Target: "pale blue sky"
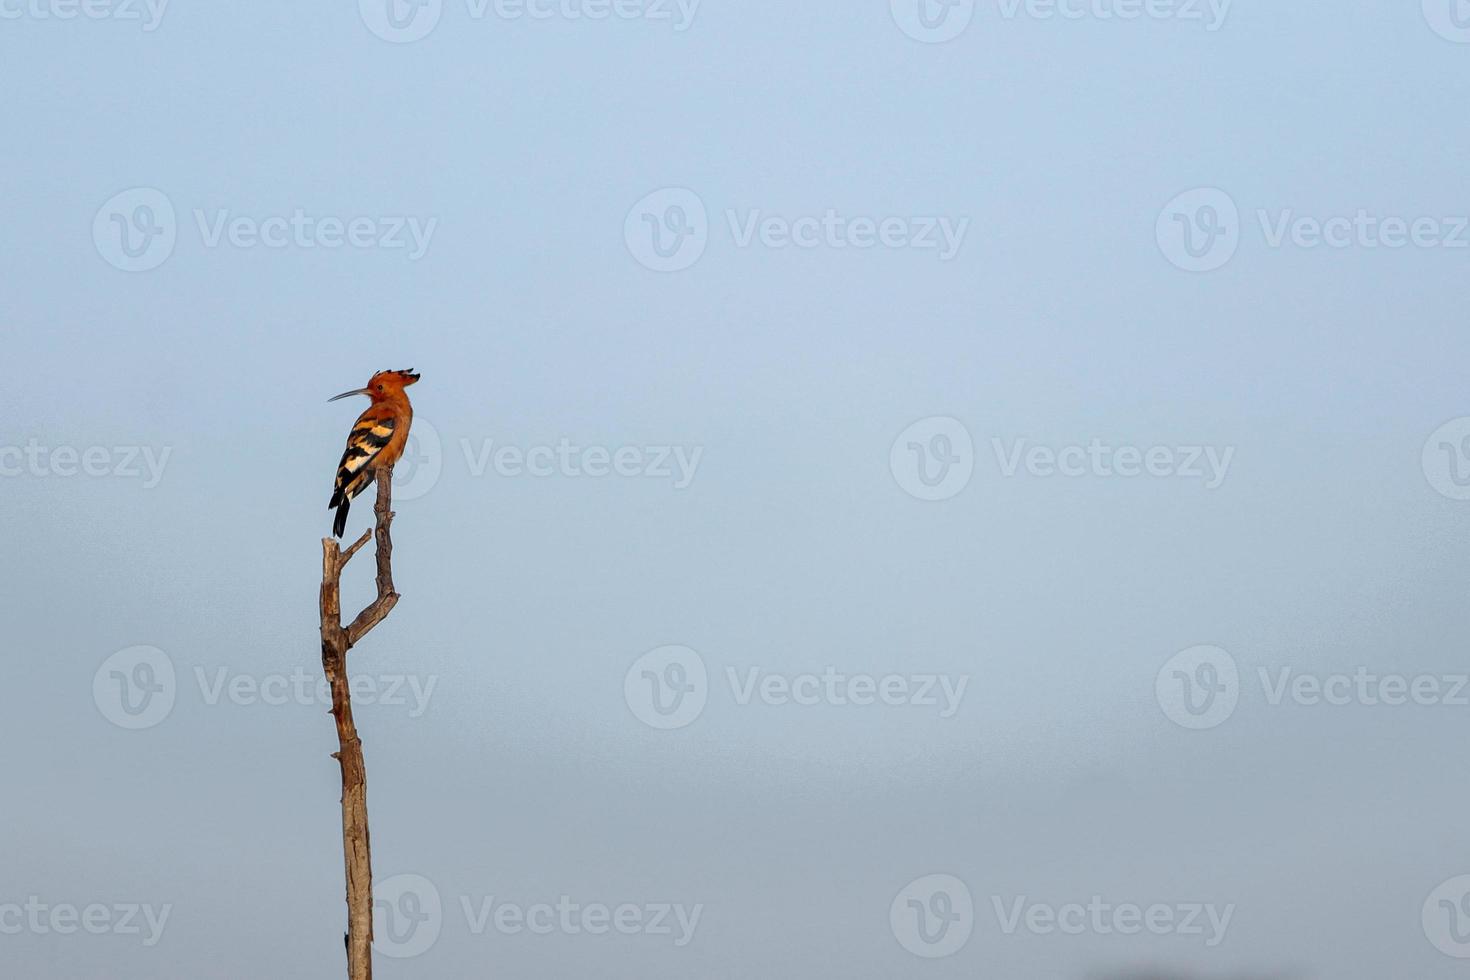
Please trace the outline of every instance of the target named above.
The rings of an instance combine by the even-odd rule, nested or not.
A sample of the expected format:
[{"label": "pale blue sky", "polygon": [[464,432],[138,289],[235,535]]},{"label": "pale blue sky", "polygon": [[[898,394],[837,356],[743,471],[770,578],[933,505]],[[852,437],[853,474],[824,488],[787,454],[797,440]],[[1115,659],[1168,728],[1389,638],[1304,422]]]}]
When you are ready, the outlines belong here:
[{"label": "pale blue sky", "polygon": [[[0,0],[2,329],[6,668],[0,974],[57,980],[340,976],[343,912],[333,732],[323,704],[296,703],[291,678],[320,672],[315,603],[331,476],[357,405],[325,401],[383,368],[417,367],[416,410],[440,447],[398,502],[395,613],[352,654],[355,671],[407,703],[361,706],[377,876],[421,875],[443,899],[439,939],[417,957],[380,959],[379,977],[1085,977],[1159,963],[1204,979],[1278,971],[1333,980],[1459,976],[1432,936],[1441,884],[1470,871],[1462,830],[1470,768],[1458,752],[1470,706],[1272,703],[1259,674],[1450,676],[1465,670],[1468,504],[1436,466],[1440,425],[1467,415],[1466,247],[1272,247],[1262,219],[1431,218],[1446,239],[1466,213],[1470,56],[1445,3],[1235,2],[1218,28],[1182,17],[1103,19],[1121,0],[1070,2],[1078,20],[980,0],[967,29],[942,45],[909,37],[888,2],[701,2],[691,19],[511,19],[446,0],[430,33],[408,44],[375,36],[373,4],[167,4],[159,20],[41,18],[62,0]],[[702,906],[693,937],[477,932],[463,904],[554,902]],[[1088,903],[1234,906],[1226,936],[1006,933],[996,905]],[[1074,446],[1234,450],[1224,478],[1005,475],[1020,439],[1058,451]],[[749,670],[787,682],[831,669],[847,676],[965,679],[958,706],[740,703]],[[1240,668],[1234,715],[1200,732],[1173,723],[1154,693],[1171,656],[1205,643],[1226,649]],[[937,873],[963,880],[974,903],[973,936],[945,958],[918,958],[889,907],[910,882]],[[639,657],[670,644],[694,650],[707,671],[704,711],[674,731],[646,725],[624,684]],[[958,421],[974,473],[947,500],[921,501],[889,460],[899,433],[934,416]],[[777,247],[740,229],[822,219],[966,229],[953,258],[920,247]],[[1196,188],[1218,189],[1239,214],[1235,254],[1211,272],[1176,268],[1168,202]],[[651,271],[638,202],[686,189],[704,211],[703,252],[687,269]],[[160,936],[6,928],[32,895],[45,904],[170,907]],[[116,653],[157,649],[176,673],[167,715],[136,731],[107,699]],[[563,443],[627,455],[638,476],[516,475],[485,459]],[[312,222],[366,220],[365,247],[244,244],[300,214]],[[129,273],[113,218],[167,224],[173,251],[139,253],[157,267]],[[348,605],[370,594],[367,557],[348,575]]]}]

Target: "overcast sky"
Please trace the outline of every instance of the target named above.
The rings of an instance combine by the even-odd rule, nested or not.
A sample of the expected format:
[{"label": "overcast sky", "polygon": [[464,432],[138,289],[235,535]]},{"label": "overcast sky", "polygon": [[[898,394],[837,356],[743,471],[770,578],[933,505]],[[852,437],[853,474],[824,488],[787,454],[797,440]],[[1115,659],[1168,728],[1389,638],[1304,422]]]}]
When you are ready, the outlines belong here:
[{"label": "overcast sky", "polygon": [[[0,203],[4,655],[0,974],[57,980],[341,976],[344,918],[335,734],[319,692],[317,589],[333,471],[360,402],[326,403],[381,368],[417,368],[415,442],[398,475],[394,613],[350,655],[368,770],[381,978],[1091,978],[1159,966],[1200,978],[1448,979],[1470,954],[1466,636],[1470,623],[1470,335],[1465,318],[1470,11],[1448,0],[1251,2],[768,0],[367,0],[326,4],[0,0]],[[344,581],[349,616],[372,595],[367,551]],[[369,526],[368,499],[353,510],[349,538]]]}]

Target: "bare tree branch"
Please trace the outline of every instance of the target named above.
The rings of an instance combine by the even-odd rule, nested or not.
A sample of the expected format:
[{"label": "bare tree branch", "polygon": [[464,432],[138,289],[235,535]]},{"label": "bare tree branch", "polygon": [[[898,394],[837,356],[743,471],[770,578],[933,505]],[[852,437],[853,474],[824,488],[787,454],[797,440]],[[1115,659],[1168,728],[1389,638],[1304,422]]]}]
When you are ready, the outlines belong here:
[{"label": "bare tree branch", "polygon": [[372,530],[364,531],[360,538],[338,559],[338,569],[344,568],[351,559],[372,537]]},{"label": "bare tree branch", "polygon": [[[330,686],[340,750],[332,755],[340,762],[342,789],[342,824],[348,917],[347,950],[349,980],[372,980],[372,884],[369,835],[366,802],[366,778],[362,750],[352,713],[349,680],[346,668],[347,652],[390,613],[400,596],[394,590],[391,567],[391,494],[392,470],[389,466],[377,474],[376,532],[366,532],[344,553],[334,538],[323,538],[323,576],[320,599],[323,668]],[[376,533],[377,597],[344,628],[341,623],[340,577],[348,562]]]}]

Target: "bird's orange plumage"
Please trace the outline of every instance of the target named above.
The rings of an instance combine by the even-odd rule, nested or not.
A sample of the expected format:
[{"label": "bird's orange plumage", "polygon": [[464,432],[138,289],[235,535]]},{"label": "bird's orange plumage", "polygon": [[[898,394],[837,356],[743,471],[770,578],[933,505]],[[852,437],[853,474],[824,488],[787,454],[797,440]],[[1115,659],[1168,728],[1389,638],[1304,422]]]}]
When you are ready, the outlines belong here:
[{"label": "bird's orange plumage", "polygon": [[419,380],[419,375],[410,371],[378,371],[365,388],[339,396],[362,394],[369,396],[372,402],[353,425],[337,474],[329,509],[336,509],[333,532],[338,538],[343,534],[351,500],[373,483],[379,471],[396,463],[403,456],[414,412],[404,389]]}]

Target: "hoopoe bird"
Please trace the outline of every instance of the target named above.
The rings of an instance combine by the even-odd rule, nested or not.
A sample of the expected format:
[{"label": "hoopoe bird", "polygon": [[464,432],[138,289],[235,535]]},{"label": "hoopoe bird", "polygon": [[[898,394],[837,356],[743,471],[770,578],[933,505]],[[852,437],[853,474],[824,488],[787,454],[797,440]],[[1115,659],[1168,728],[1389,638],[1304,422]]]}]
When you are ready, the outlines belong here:
[{"label": "hoopoe bird", "polygon": [[420,375],[410,370],[382,371],[374,374],[366,387],[342,393],[328,400],[335,401],[359,395],[369,396],[372,404],[357,418],[348,437],[347,446],[336,473],[334,489],[329,505],[336,510],[332,533],[339,538],[343,535],[351,500],[373,483],[380,469],[391,466],[399,460],[405,450],[413,416],[412,407],[404,389],[420,380]]}]

